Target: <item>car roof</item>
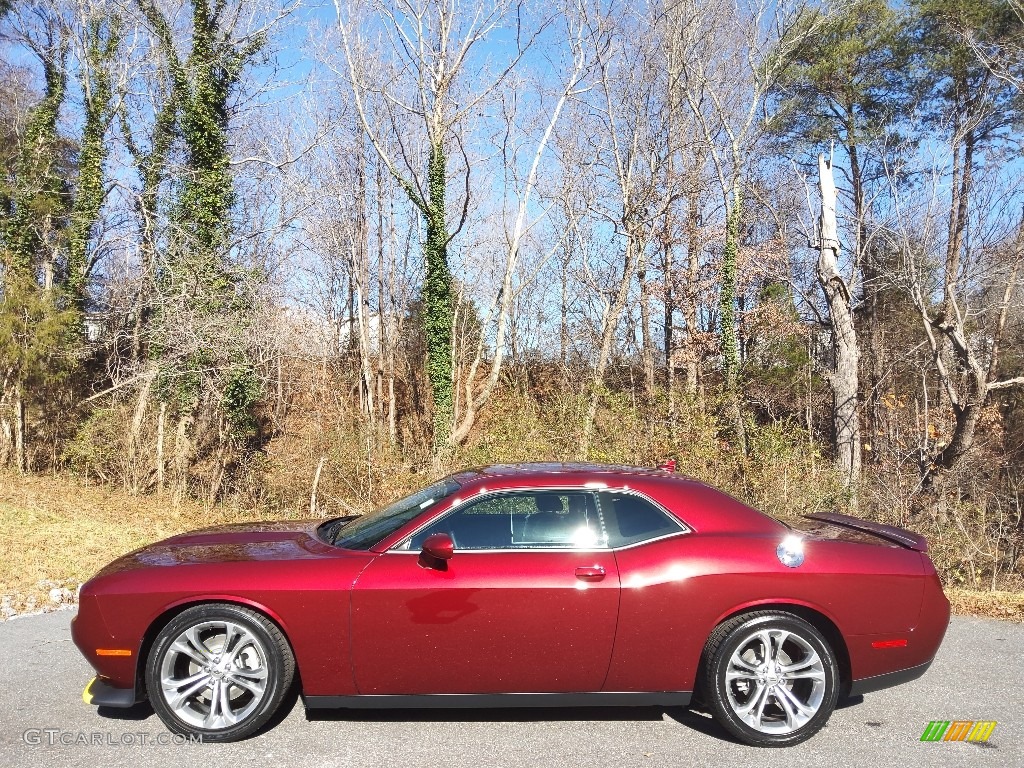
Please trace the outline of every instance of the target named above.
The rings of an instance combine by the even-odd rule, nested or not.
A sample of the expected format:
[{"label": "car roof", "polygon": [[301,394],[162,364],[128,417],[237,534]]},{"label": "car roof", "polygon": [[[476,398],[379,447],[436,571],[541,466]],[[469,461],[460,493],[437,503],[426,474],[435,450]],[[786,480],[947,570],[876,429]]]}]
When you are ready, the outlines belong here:
[{"label": "car roof", "polygon": [[482,475],[500,476],[519,475],[568,474],[590,474],[594,473],[628,475],[650,475],[663,476],[673,474],[661,469],[624,465],[581,462],[524,462],[522,463],[496,464],[478,467],[467,471]]},{"label": "car roof", "polygon": [[671,471],[648,467],[580,462],[525,462],[510,464],[497,464],[465,469],[449,477],[469,490],[498,490],[534,486],[579,486],[632,488],[650,496],[678,514],[692,529],[722,533],[744,533],[777,534],[784,525],[705,482]]}]

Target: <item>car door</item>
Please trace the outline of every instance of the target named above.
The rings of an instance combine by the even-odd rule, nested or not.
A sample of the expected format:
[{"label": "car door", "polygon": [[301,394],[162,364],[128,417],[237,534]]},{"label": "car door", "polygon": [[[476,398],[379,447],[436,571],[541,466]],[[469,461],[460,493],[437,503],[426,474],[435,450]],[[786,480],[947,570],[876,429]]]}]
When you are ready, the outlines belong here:
[{"label": "car door", "polygon": [[[681,652],[694,642],[693,617],[705,610],[709,586],[705,580],[691,578],[706,556],[699,542],[677,518],[648,498],[632,492],[605,492],[600,495],[601,511],[609,534],[609,543],[614,549],[622,587],[615,650],[606,683],[608,689],[618,691],[691,690],[699,654]],[[703,646],[706,636],[699,636],[699,644]]]},{"label": "car door", "polygon": [[[593,494],[576,490],[549,490],[492,494],[465,503],[376,558],[361,574],[352,592],[352,653],[356,687],[361,694],[452,694],[589,692],[601,690],[610,663],[618,609],[619,579]],[[456,546],[452,559],[440,562],[420,556],[421,541],[436,531],[450,533]]]}]

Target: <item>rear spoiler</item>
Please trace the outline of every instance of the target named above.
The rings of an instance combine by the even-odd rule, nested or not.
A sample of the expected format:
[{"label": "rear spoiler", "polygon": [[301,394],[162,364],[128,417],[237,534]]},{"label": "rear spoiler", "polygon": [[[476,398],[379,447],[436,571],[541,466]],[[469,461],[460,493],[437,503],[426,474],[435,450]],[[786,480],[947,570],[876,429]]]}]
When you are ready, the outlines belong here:
[{"label": "rear spoiler", "polygon": [[869,533],[912,550],[920,552],[926,552],[928,548],[927,542],[924,537],[905,529],[870,521],[847,515],[836,513],[818,513],[804,516],[810,519],[821,521],[844,527]]}]

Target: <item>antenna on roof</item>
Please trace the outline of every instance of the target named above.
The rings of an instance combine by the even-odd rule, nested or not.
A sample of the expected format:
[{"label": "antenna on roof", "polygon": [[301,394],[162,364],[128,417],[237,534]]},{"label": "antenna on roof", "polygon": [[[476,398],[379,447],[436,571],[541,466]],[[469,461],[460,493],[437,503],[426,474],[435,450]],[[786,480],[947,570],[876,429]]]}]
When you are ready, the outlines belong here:
[{"label": "antenna on roof", "polygon": [[670,459],[659,465],[658,465],[657,469],[662,470],[668,472],[675,472],[676,470],[677,463],[676,459]]}]

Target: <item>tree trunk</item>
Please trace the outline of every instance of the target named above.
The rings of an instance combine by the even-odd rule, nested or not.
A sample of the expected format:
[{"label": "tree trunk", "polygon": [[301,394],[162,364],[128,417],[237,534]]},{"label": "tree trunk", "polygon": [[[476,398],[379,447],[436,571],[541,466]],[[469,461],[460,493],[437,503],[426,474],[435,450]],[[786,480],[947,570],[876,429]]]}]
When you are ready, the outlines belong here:
[{"label": "tree trunk", "polygon": [[165,483],[165,468],[164,447],[167,403],[161,400],[160,404],[157,428],[156,457],[156,464],[157,486],[158,495],[163,495]]},{"label": "tree trunk", "polygon": [[568,319],[568,258],[561,260],[560,269],[560,324],[559,335],[560,361],[563,369],[567,366],[568,360],[569,338]]},{"label": "tree trunk", "polygon": [[389,355],[388,370],[388,421],[389,439],[392,446],[395,446],[397,442],[397,420],[395,392],[395,358],[393,349]]},{"label": "tree trunk", "polygon": [[877,463],[888,451],[888,433],[882,405],[883,383],[885,376],[885,351],[883,339],[883,319],[886,313],[881,286],[883,273],[876,247],[868,247],[863,255],[862,270],[864,291],[864,329],[866,337],[867,358],[865,368],[867,379],[866,389],[867,421],[871,454]]},{"label": "tree trunk", "polygon": [[426,221],[425,256],[425,275],[423,298],[427,372],[431,387],[433,404],[433,442],[435,462],[443,463],[443,459],[450,447],[450,437],[454,419],[453,402],[452,314],[453,310],[451,285],[452,279],[447,257],[448,232],[445,218],[446,160],[443,147],[438,143],[431,147],[428,165],[428,181],[430,197],[425,214]]},{"label": "tree trunk", "polygon": [[637,246],[639,253],[639,260],[638,278],[640,293],[640,309],[642,344],[641,352],[645,393],[649,396],[653,394],[655,385],[654,345],[651,333],[650,290],[647,279],[647,258],[642,246]]},{"label": "tree trunk", "polygon": [[665,355],[665,378],[668,412],[668,424],[670,438],[674,440],[676,429],[676,410],[675,393],[676,379],[675,362],[673,358],[673,341],[675,301],[673,286],[673,273],[674,267],[672,246],[671,223],[671,214],[666,212],[666,229],[663,239],[664,306],[663,327],[663,340]]},{"label": "tree trunk", "polygon": [[15,467],[20,474],[26,474],[28,467],[26,449],[26,429],[25,406],[21,382],[15,384],[13,404],[14,408],[14,451]]},{"label": "tree trunk", "polygon": [[835,359],[834,368],[829,377],[833,395],[836,462],[847,486],[854,490],[859,482],[861,467],[861,450],[859,430],[858,385],[858,367],[859,355],[849,298],[845,284],[833,279],[819,277],[830,311],[833,351]]},{"label": "tree trunk", "polygon": [[737,264],[739,247],[739,228],[742,204],[742,193],[738,179],[733,185],[726,221],[726,233],[720,277],[721,281],[719,306],[720,316],[721,349],[723,360],[723,374],[727,417],[731,421],[740,452],[745,456],[748,448],[746,431],[738,392],[739,348],[736,323]]},{"label": "tree trunk", "polygon": [[622,274],[614,298],[606,310],[602,324],[601,341],[592,384],[589,404],[584,423],[581,451],[583,459],[588,459],[596,414],[604,385],[604,377],[611,354],[618,323],[627,301],[630,287],[635,273],[636,255],[634,251],[634,238],[627,236],[626,248]]},{"label": "tree trunk", "polygon": [[[5,467],[9,465],[13,453],[14,443],[14,432],[11,420],[5,414],[0,416],[0,467]],[[0,399],[0,410],[3,406],[3,399]]]},{"label": "tree trunk", "polygon": [[369,245],[369,225],[367,209],[365,155],[361,142],[356,161],[355,220],[355,234],[351,249],[351,279],[354,284],[355,316],[355,326],[351,330],[357,333],[361,383],[360,392],[360,402],[372,429],[376,424],[376,407],[374,395],[373,364],[374,353],[371,347],[368,329]]},{"label": "tree trunk", "polygon": [[376,426],[376,407],[374,397],[373,353],[371,347],[367,314],[367,303],[365,299],[365,281],[368,276],[364,273],[360,278],[355,292],[357,301],[356,316],[356,328],[358,332],[358,351],[360,362],[360,402],[371,427]]},{"label": "tree trunk", "polygon": [[215,461],[214,475],[211,481],[208,496],[208,506],[212,507],[217,501],[226,471],[227,463],[227,443],[223,428],[222,428],[218,446],[217,455]]},{"label": "tree trunk", "polygon": [[317,465],[312,482],[310,497],[310,502],[309,511],[310,517],[317,517],[319,513],[318,502],[318,491],[322,470],[327,456],[322,454]]},{"label": "tree trunk", "polygon": [[[129,465],[128,470],[131,477],[131,488],[133,492],[138,492],[140,479],[136,462],[141,446],[141,441],[140,437],[143,423],[148,406],[150,389],[155,376],[146,376],[138,396],[131,424],[128,440],[128,451]],[[126,475],[125,482],[130,479]]]},{"label": "tree trunk", "polygon": [[696,173],[687,182],[692,186],[687,196],[687,277],[688,283],[683,311],[687,337],[686,368],[686,390],[691,399],[697,396],[700,376],[699,355],[697,344],[698,314],[699,246],[698,230],[700,221],[699,198],[696,181]]},{"label": "tree trunk", "polygon": [[833,395],[833,416],[836,462],[846,485],[855,494],[860,477],[861,461],[858,396],[859,380],[859,354],[849,291],[839,269],[837,256],[839,248],[836,220],[836,193],[831,166],[820,153],[818,161],[821,207],[819,257],[817,268],[817,275],[829,307],[832,340],[833,362],[829,377]]},{"label": "tree trunk", "polygon": [[275,433],[279,435],[283,435],[285,431],[284,421],[285,413],[284,381],[283,370],[283,354],[279,341],[275,353],[276,380],[274,417],[275,427]]},{"label": "tree trunk", "polygon": [[959,279],[960,264],[967,227],[970,195],[972,190],[972,169],[975,141],[973,131],[968,131],[963,142],[962,162],[957,162],[960,157],[959,151],[954,149],[954,167],[946,260],[946,268],[944,274],[944,299],[942,307],[943,319],[949,320],[954,294],[952,288]]},{"label": "tree trunk", "polygon": [[736,323],[737,262],[739,246],[739,227],[741,215],[742,193],[737,180],[733,186],[728,206],[725,239],[720,276],[720,288],[719,311],[720,315],[721,351],[723,359],[723,374],[726,393],[731,397],[736,391],[739,362],[739,354]]},{"label": "tree trunk", "polygon": [[180,502],[187,490],[188,474],[191,463],[192,453],[192,442],[188,434],[194,421],[193,413],[186,413],[179,418],[175,437],[173,462],[174,476],[174,500],[176,504]]},{"label": "tree trunk", "polygon": [[887,432],[881,404],[885,366],[883,342],[883,272],[877,247],[868,245],[866,231],[866,198],[860,151],[855,138],[860,134],[854,105],[847,105],[845,131],[848,140],[847,151],[850,163],[854,220],[854,238],[853,255],[855,266],[861,270],[863,298],[863,324],[857,335],[866,339],[867,359],[861,358],[865,365],[866,384],[862,399],[866,404],[870,451],[876,462],[887,453]]}]

